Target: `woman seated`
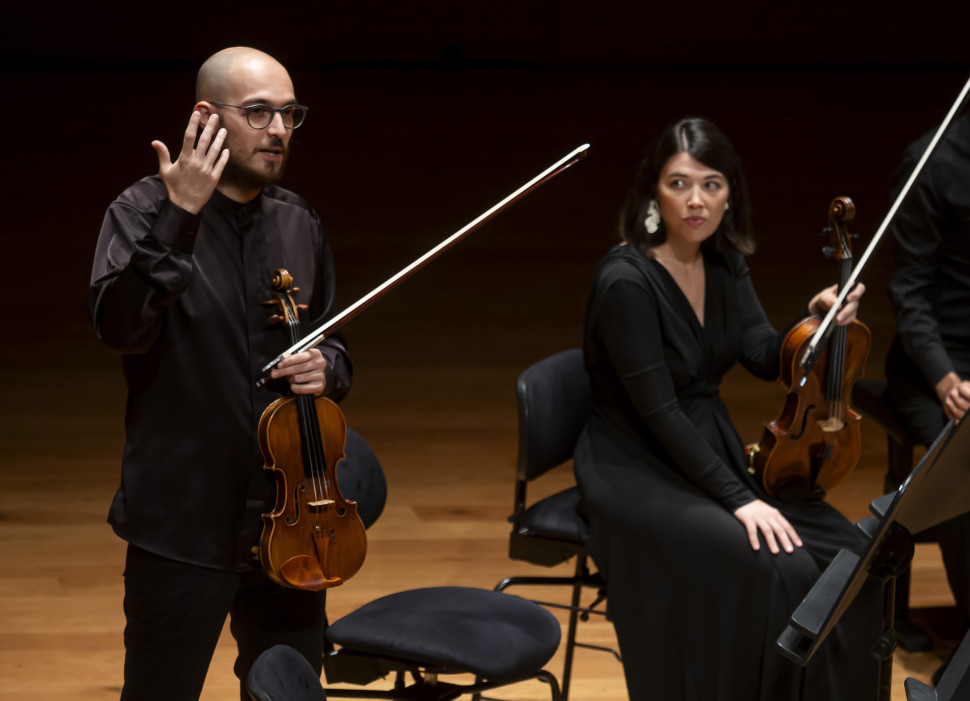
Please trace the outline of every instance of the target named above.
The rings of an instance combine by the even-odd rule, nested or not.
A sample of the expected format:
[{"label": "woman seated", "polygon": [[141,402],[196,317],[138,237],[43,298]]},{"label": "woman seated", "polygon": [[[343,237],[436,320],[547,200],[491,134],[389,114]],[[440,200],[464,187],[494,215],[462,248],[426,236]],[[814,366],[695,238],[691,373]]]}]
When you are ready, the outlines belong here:
[{"label": "woman seated", "polygon": [[[621,241],[598,266],[587,310],[583,355],[592,385],[594,410],[576,449],[574,464],[590,529],[589,552],[607,579],[609,610],[618,636],[630,699],[753,701],[863,699],[876,698],[878,665],[868,654],[869,643],[880,632],[881,602],[879,582],[870,582],[806,667],[799,667],[776,651],[776,641],[794,610],[839,549],[864,550],[864,539],[854,526],[810,489],[793,489],[781,499],[771,498],[747,472],[743,444],[717,392],[722,376],[738,361],[756,376],[771,381],[779,376],[779,352],[784,336],[771,326],[756,295],[743,256],[753,251],[746,183],[732,144],[714,124],[692,117],[668,127],[642,165],[638,181],[621,215]],[[860,284],[846,299],[836,321],[846,325],[854,319],[863,288]],[[834,285],[809,301],[808,313],[824,314],[837,299]]]}]

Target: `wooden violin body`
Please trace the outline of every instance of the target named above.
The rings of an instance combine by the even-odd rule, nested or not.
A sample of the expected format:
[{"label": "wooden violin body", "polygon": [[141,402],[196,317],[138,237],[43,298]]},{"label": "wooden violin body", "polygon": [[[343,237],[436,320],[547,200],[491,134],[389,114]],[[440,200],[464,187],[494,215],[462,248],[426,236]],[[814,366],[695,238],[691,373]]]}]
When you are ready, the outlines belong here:
[{"label": "wooden violin body", "polygon": [[[849,407],[848,402],[853,384],[863,375],[871,343],[870,329],[857,320],[846,326],[836,327],[829,342],[807,375],[802,371],[800,362],[821,322],[818,316],[810,316],[789,331],[782,344],[780,381],[787,391],[785,403],[778,417],[766,423],[760,443],[747,449],[749,470],[770,495],[778,496],[780,487],[795,480],[806,484],[813,490],[829,490],[851,473],[858,461],[861,452],[860,415]],[[833,236],[829,256],[841,259],[840,286],[845,284],[851,270],[851,254],[844,222],[853,219],[855,211],[852,201],[845,196],[832,201],[829,208],[829,227],[825,230]]]},{"label": "wooden violin body", "polygon": [[[285,586],[315,590],[339,585],[358,572],[366,557],[366,533],[357,512],[357,503],[344,500],[337,489],[335,480],[323,479],[311,469],[304,469],[303,441],[300,435],[298,397],[284,397],[273,402],[262,415],[258,430],[258,439],[265,463],[264,468],[274,473],[278,496],[272,512],[263,515],[264,526],[260,550],[260,562],[272,580]],[[327,471],[335,477],[334,467],[343,459],[346,424],[342,411],[330,400],[322,397],[313,399],[321,441],[320,445]]]},{"label": "wooden violin body", "polygon": [[[788,391],[785,403],[778,417],[766,423],[759,445],[748,453],[750,469],[769,494],[777,495],[780,486],[792,481],[805,481],[826,491],[833,487],[852,472],[859,460],[861,449],[860,425],[861,415],[842,402],[841,407],[833,407],[832,400],[826,398],[827,382],[831,372],[830,364],[835,360],[829,350],[823,351],[803,386],[798,386],[799,362],[808,343],[820,324],[820,318],[812,315],[799,323],[786,334],[781,353],[781,383]],[[863,322],[855,321],[845,328],[847,344],[853,351],[846,358],[839,390],[828,393],[848,397],[855,381],[862,377],[871,341],[870,331]]]},{"label": "wooden violin body", "polygon": [[[346,420],[338,406],[328,398],[297,395],[278,399],[269,405],[260,418],[257,434],[265,469],[273,472],[277,489],[273,511],[263,514],[263,529],[258,548],[260,561],[268,576],[278,584],[298,589],[319,590],[339,585],[358,572],[366,556],[366,533],[355,503],[342,498],[336,479],[337,464],[345,458]],[[298,334],[298,308],[289,296],[298,292],[285,270],[274,274],[274,286],[279,292],[273,303],[282,311],[276,319],[288,322],[292,341]]]}]

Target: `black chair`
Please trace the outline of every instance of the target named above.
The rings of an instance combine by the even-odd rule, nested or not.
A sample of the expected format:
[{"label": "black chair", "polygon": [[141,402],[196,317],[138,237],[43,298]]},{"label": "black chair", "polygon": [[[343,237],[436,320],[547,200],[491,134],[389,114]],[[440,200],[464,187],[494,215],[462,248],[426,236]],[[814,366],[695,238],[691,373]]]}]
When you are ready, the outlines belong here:
[{"label": "black chair", "polygon": [[263,652],[257,659],[251,668],[247,680],[247,690],[253,701],[326,701],[326,694],[315,671],[310,664],[297,650],[285,645],[277,645]]},{"label": "black chair", "polygon": [[[539,679],[549,684],[552,701],[562,700],[556,677],[542,668],[557,650],[562,633],[554,616],[537,604],[518,597],[493,591],[464,587],[433,587],[395,593],[368,603],[327,627],[323,665],[328,684],[344,683],[364,686],[393,673],[395,682],[392,689],[369,689],[325,688],[326,696],[421,701],[445,701],[530,679]],[[358,503],[358,511],[368,527],[382,511],[387,489],[380,463],[369,446],[356,432],[348,431],[345,462],[338,467],[338,482],[343,496]],[[291,701],[285,695],[265,695],[282,667],[305,679],[308,669],[311,676],[316,677],[310,665],[300,671],[299,665],[289,660],[291,653],[270,649],[257,659],[247,681],[250,695],[258,701]],[[477,678],[473,684],[456,684],[439,681],[440,675],[471,674]],[[319,697],[298,695],[303,687],[296,685],[292,701],[312,701]]]},{"label": "black chair", "polygon": [[[543,359],[523,371],[517,381],[518,427],[518,456],[509,551],[509,558],[550,567],[575,558],[574,574],[568,577],[522,576],[505,578],[496,587],[497,592],[516,585],[559,585],[571,587],[572,593],[570,606],[542,601],[542,605],[569,609],[562,688],[563,699],[568,698],[574,649],[580,647],[607,651],[620,658],[613,649],[576,642],[577,619],[587,620],[591,613],[606,615],[595,608],[605,600],[605,583],[599,573],[590,571],[590,560],[586,550],[587,528],[578,512],[579,492],[575,486],[530,504],[527,498],[528,485],[551,470],[572,459],[574,447],[591,411],[591,392],[580,349],[570,349]],[[594,601],[588,606],[579,606],[583,587],[596,590]]]},{"label": "black chair", "polygon": [[[863,380],[854,383],[852,394],[852,406],[873,420],[886,432],[887,440],[888,466],[884,482],[884,491],[888,493],[897,490],[909,475],[913,467],[915,441],[903,420],[894,409],[886,380]],[[911,571],[908,569],[896,579],[894,625],[896,637],[900,645],[908,652],[926,651],[932,649],[933,644],[929,635],[909,621],[909,600]],[[914,534],[915,542],[935,542],[931,534]]]}]

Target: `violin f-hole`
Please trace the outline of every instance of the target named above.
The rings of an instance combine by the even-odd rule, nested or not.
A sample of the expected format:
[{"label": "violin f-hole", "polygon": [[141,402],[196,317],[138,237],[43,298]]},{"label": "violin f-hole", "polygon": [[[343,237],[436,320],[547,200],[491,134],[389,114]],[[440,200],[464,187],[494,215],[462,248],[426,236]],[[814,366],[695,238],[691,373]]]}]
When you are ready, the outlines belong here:
[{"label": "violin f-hole", "polygon": [[300,484],[295,487],[293,491],[293,499],[295,515],[292,517],[288,517],[285,519],[285,523],[290,526],[294,526],[300,521],[300,504],[299,495],[307,490],[304,485]]},{"label": "violin f-hole", "polygon": [[815,405],[811,403],[806,409],[802,416],[802,419],[800,429],[797,434],[791,434],[791,439],[797,440],[801,438],[805,431],[808,423],[808,415],[810,411],[814,411]]}]

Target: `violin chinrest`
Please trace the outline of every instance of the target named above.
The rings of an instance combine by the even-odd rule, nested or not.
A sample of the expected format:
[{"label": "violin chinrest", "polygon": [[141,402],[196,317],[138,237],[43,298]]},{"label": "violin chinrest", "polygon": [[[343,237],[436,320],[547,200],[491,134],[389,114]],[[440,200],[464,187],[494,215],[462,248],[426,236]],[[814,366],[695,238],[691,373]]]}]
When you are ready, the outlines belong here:
[{"label": "violin chinrest", "polygon": [[295,555],[282,564],[280,568],[280,574],[291,586],[302,589],[317,590],[336,586],[342,583],[342,578],[327,578],[316,559],[306,555]]}]

